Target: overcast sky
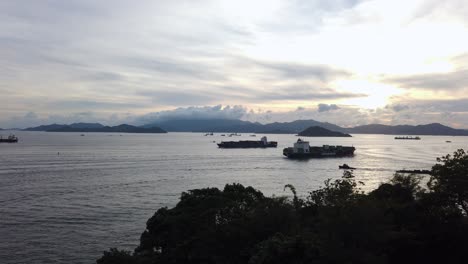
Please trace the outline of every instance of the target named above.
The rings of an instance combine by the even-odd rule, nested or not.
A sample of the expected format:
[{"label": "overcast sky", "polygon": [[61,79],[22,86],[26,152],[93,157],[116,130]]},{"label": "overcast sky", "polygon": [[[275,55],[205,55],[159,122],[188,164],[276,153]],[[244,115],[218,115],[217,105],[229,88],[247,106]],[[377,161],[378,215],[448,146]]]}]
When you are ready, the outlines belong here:
[{"label": "overcast sky", "polygon": [[146,1],[44,0],[40,1],[0,0],[0,127],[22,127],[47,123],[100,122],[107,124],[129,123],[138,124],[166,118],[235,118],[263,122],[313,119],[349,126],[372,123],[397,124],[417,124],[437,122],[460,128],[468,128],[468,3],[464,0],[428,1],[282,0],[188,0]]}]

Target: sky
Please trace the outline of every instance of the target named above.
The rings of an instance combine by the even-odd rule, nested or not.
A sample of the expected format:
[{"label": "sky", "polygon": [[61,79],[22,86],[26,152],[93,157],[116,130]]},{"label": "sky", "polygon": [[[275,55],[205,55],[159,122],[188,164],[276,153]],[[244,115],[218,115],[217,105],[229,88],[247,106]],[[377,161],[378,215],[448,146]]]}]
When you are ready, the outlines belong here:
[{"label": "sky", "polygon": [[16,1],[0,0],[0,127],[24,127],[52,123],[99,122],[110,125],[127,123],[139,125],[165,119],[198,118],[232,118],[264,123],[308,119],[331,122],[346,127],[374,123],[391,124],[421,124],[437,122],[458,128],[468,128],[468,3],[464,0],[433,1],[407,0],[403,1],[315,0],[138,0],[68,0]]}]

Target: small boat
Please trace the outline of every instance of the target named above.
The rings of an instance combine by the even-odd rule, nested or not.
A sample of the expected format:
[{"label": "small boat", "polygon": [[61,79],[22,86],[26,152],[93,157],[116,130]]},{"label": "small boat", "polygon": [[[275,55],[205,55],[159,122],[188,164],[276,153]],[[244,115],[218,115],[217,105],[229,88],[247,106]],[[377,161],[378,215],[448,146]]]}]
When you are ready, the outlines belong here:
[{"label": "small boat", "polygon": [[339,169],[351,170],[355,170],[357,168],[351,167],[347,164],[342,164],[344,165],[339,165]]},{"label": "small boat", "polygon": [[17,143],[18,141],[18,137],[15,137],[17,136],[11,134],[6,138],[2,138],[4,137],[0,136],[0,143]]}]

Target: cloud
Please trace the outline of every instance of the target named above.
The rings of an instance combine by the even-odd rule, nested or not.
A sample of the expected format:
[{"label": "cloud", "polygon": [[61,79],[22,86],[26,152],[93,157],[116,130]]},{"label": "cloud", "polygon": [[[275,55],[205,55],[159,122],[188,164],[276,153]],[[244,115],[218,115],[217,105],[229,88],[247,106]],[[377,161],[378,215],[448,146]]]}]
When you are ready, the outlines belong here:
[{"label": "cloud", "polygon": [[446,73],[432,73],[407,76],[394,77],[386,79],[385,81],[395,84],[402,88],[409,89],[414,89],[446,91],[451,91],[463,89],[468,89],[468,70],[457,70],[457,71]]},{"label": "cloud", "polygon": [[340,109],[340,107],[339,107],[335,104],[318,104],[318,108],[317,111],[320,112],[326,112]]},{"label": "cloud", "polygon": [[286,78],[289,79],[294,78],[317,79],[323,82],[329,81],[338,78],[345,77],[349,77],[351,73],[343,70],[335,69],[325,65],[311,65],[296,63],[275,62],[259,61],[252,62],[255,63],[259,66],[272,71],[272,74],[278,75],[282,78]]},{"label": "cloud", "polygon": [[54,101],[49,103],[48,106],[49,109],[65,109],[63,108],[72,109],[86,109],[89,111],[98,111],[104,109],[110,111],[115,111],[121,109],[135,109],[147,107],[147,105],[142,105],[141,103],[119,102],[112,102],[84,100],[64,100],[62,101]]},{"label": "cloud", "polygon": [[[238,119],[261,123],[280,122],[288,122],[301,119],[313,119],[319,121],[331,123],[346,127],[376,123],[393,125],[410,124],[414,125],[438,122],[454,127],[468,129],[468,99],[462,99],[454,102],[445,100],[436,100],[426,101],[416,100],[397,103],[373,110],[369,110],[340,105],[328,104],[320,104],[316,107],[299,106],[295,109],[288,111],[274,111],[266,109],[250,109],[242,105],[226,106],[219,105],[182,107],[140,115],[129,113],[120,114],[116,113],[109,115],[90,111],[84,112],[78,112],[66,115],[54,115],[42,116],[32,112],[28,112],[22,115],[14,116],[9,120],[2,122],[2,127],[27,127],[55,123],[97,122],[109,125],[114,125],[125,123],[136,125],[142,125],[167,120],[180,120],[189,119],[193,120],[214,119]],[[321,107],[322,111],[317,110]]]},{"label": "cloud", "polygon": [[27,112],[29,113],[25,114],[24,118],[26,119],[30,119],[33,120],[38,118],[37,114],[33,112]]},{"label": "cloud", "polygon": [[195,89],[189,90],[166,89],[168,90],[146,90],[137,92],[137,94],[151,99],[152,102],[156,104],[169,105],[176,106],[185,105],[189,105],[195,103],[201,105],[208,105],[216,102],[216,97],[213,93],[201,92],[197,92]]},{"label": "cloud", "polygon": [[222,105],[217,105],[215,106],[201,106],[199,107],[195,106],[183,108],[177,108],[173,110],[169,110],[151,113],[143,115],[137,118],[136,122],[140,124],[144,124],[153,123],[158,121],[169,120],[180,120],[189,119],[193,120],[216,119],[241,119],[248,112],[247,108],[238,105],[230,106],[228,105],[223,107]]},{"label": "cloud", "polygon": [[398,104],[388,105],[384,107],[386,108],[389,109],[387,108],[394,110],[392,111],[398,112],[402,111],[407,110],[410,108],[409,105],[407,105],[396,103]]},{"label": "cloud", "polygon": [[[161,116],[220,116],[248,118],[255,120],[284,120],[288,118],[323,118],[347,125],[375,121],[391,123],[424,120],[446,118],[458,123],[463,122],[465,113],[461,100],[468,97],[468,60],[467,5],[464,0],[444,1],[406,1],[403,10],[400,4],[390,1],[326,0],[220,1],[161,1],[141,0],[137,6],[132,1],[45,0],[41,1],[0,1],[0,95],[0,125],[16,126],[13,120],[37,120],[41,122],[79,120],[87,117],[78,113],[92,113],[88,118],[106,122],[131,121],[144,113],[159,111]],[[373,111],[352,107],[359,97],[382,99],[381,109]],[[250,112],[242,114],[232,110],[200,110],[217,104],[241,106]],[[426,100],[455,99],[451,101],[434,102],[440,109],[412,99],[424,96]],[[396,90],[404,90],[406,99],[391,98]],[[387,95],[381,96],[387,90],[374,87],[391,86]],[[32,110],[36,116],[23,116]],[[358,85],[348,87],[354,80]]]},{"label": "cloud", "polygon": [[311,87],[283,87],[277,91],[270,92],[260,95],[259,99],[265,100],[282,101],[288,100],[307,101],[319,100],[338,99],[349,98],[366,97],[366,94],[360,94],[341,92],[336,91],[332,89],[321,88]]},{"label": "cloud", "polygon": [[386,77],[384,81],[394,84],[405,89],[415,89],[442,92],[448,92],[450,93],[462,90],[468,91],[468,53],[462,53],[449,59],[454,68],[452,71],[444,72],[435,72],[420,74]]}]

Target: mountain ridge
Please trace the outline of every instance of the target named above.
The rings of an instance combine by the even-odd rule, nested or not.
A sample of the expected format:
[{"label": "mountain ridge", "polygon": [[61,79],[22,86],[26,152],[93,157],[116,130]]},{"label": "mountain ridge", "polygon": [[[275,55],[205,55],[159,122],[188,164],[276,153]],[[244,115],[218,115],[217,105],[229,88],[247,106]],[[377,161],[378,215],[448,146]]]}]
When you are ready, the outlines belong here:
[{"label": "mountain ridge", "polygon": [[[84,123],[80,123],[77,125],[61,125],[41,126],[37,128],[50,128],[42,131],[51,132],[105,132],[110,133],[114,132],[123,133],[166,133],[168,132],[158,127],[149,127],[147,128],[134,126],[126,124],[123,124],[115,126],[104,126],[100,124],[95,123],[89,127]],[[26,131],[38,131],[36,130],[32,130],[30,129]],[[36,129],[35,127],[31,129]]]},{"label": "mountain ridge", "polygon": [[[312,126],[318,126],[333,131],[351,134],[378,134],[401,135],[435,135],[458,136],[468,136],[468,130],[452,128],[438,123],[434,123],[419,125],[395,125],[371,124],[358,126],[349,128],[345,128],[331,123],[318,121],[310,119],[306,120],[297,120],[290,122],[276,122],[264,124],[236,119],[205,119],[201,120],[193,119],[176,119],[172,120],[167,120],[146,124],[138,128],[150,128],[157,127],[165,131],[172,132],[208,132],[257,133],[292,134],[296,134]],[[88,132],[94,129],[109,127],[98,123],[74,123],[69,125],[59,124],[42,125],[37,127],[33,127],[22,129],[26,131],[53,131]]]},{"label": "mountain ridge", "polygon": [[419,125],[398,125],[394,126],[379,124],[373,124],[365,125],[347,129],[347,133],[362,134],[380,134],[403,135],[439,135],[462,136],[468,136],[468,130],[459,129],[455,129],[438,123],[429,123],[431,124]]},{"label": "mountain ridge", "polygon": [[168,132],[158,127],[154,127],[148,128],[138,127],[126,124],[120,124],[122,125],[114,126],[105,126],[98,128],[78,128],[69,126],[60,128],[61,129],[50,130],[47,132],[105,132],[110,133],[114,132],[123,133],[166,133]]},{"label": "mountain ridge", "polygon": [[318,126],[312,126],[299,133],[298,136],[309,137],[351,137],[351,135],[344,133],[336,131],[334,131]]},{"label": "mountain ridge", "polygon": [[30,127],[22,130],[27,131],[46,131],[64,128],[64,127],[68,127],[80,129],[91,128],[101,128],[105,126],[99,123],[88,123],[80,122],[78,123],[73,123],[68,125],[64,124],[56,124],[56,123],[48,125],[42,125],[35,127]]}]

